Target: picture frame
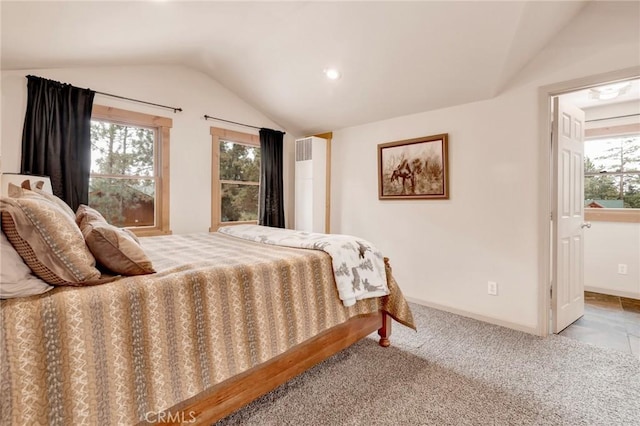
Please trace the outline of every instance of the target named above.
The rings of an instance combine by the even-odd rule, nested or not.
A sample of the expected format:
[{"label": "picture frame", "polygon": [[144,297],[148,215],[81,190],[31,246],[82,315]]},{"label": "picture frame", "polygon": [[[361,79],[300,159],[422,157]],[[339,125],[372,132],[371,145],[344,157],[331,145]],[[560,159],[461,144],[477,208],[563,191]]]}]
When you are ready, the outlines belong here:
[{"label": "picture frame", "polygon": [[449,199],[448,158],[448,133],[380,144],[378,146],[378,177],[379,199]]}]

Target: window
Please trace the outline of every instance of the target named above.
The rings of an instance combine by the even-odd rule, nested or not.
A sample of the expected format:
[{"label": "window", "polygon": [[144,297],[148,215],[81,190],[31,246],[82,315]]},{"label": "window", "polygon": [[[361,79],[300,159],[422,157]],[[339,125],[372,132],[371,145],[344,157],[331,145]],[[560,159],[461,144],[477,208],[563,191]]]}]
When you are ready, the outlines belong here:
[{"label": "window", "polygon": [[169,131],[172,126],[172,119],[108,107],[94,105],[91,126],[91,163],[89,195],[89,205],[102,213],[108,222],[116,226],[129,228],[138,235],[150,235],[169,234]]},{"label": "window", "polygon": [[[584,169],[585,174],[584,191],[586,214],[588,220],[631,221],[640,221],[640,129],[624,134],[620,134],[621,127],[629,128],[629,126],[618,126],[610,128],[588,130],[585,142]],[[631,126],[632,130],[638,126]]]},{"label": "window", "polygon": [[260,149],[259,136],[217,128],[211,128],[212,142],[212,221],[210,230],[215,231],[222,225],[246,223],[257,223],[258,217],[260,166]]}]

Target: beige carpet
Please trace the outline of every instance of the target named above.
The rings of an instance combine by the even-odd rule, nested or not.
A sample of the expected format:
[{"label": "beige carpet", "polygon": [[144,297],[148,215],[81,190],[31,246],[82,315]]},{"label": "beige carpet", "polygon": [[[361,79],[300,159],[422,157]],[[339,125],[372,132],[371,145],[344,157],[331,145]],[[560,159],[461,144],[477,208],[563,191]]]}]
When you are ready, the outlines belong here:
[{"label": "beige carpet", "polygon": [[395,323],[391,348],[380,348],[373,338],[366,339],[317,366],[222,421],[218,425],[516,425],[640,425],[640,360],[631,355],[599,348],[558,336],[543,339],[519,332],[417,305],[411,304],[418,326],[418,334]]}]

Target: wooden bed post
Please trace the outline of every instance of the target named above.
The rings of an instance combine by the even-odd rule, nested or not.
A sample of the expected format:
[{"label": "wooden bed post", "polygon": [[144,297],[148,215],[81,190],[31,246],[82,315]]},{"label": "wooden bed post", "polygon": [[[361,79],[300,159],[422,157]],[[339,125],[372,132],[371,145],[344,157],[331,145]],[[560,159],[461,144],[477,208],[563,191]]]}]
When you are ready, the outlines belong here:
[{"label": "wooden bed post", "polygon": [[380,337],[379,343],[381,347],[386,347],[390,346],[390,338],[391,332],[392,318],[387,313],[383,311],[382,314],[382,325],[380,329],[378,329],[378,333]]},{"label": "wooden bed post", "polygon": [[[378,331],[380,338],[379,342],[380,346],[385,347],[390,346],[390,342],[389,338],[391,334],[391,329],[392,319],[386,312],[382,311],[382,323],[381,327]],[[390,274],[392,270],[389,262],[389,258],[385,256],[383,259],[386,271],[387,269]]]}]

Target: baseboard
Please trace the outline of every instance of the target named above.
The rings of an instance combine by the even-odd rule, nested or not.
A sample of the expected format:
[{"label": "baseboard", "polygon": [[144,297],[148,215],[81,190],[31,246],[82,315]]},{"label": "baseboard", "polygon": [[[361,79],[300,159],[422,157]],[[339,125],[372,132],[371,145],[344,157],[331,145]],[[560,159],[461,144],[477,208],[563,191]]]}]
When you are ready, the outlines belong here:
[{"label": "baseboard", "polygon": [[419,299],[405,296],[406,300],[410,302],[429,307],[451,313],[485,322],[496,325],[539,336],[539,330],[535,327],[530,327],[515,323],[498,319],[467,311]]},{"label": "baseboard", "polygon": [[621,290],[608,289],[592,286],[585,286],[584,289],[586,291],[603,294],[633,299],[640,300],[640,294],[633,292]]}]

